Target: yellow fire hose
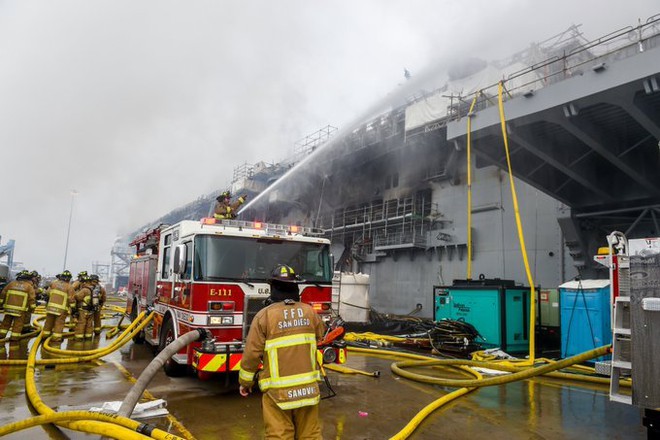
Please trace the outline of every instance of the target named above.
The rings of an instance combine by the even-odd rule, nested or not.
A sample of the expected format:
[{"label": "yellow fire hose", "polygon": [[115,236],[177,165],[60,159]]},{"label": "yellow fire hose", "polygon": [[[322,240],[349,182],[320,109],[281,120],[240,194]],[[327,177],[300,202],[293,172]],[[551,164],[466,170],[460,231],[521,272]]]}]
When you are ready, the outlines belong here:
[{"label": "yellow fire hose", "polygon": [[[6,337],[0,340],[0,344],[13,341],[27,339],[37,336],[41,331],[41,326],[37,324],[37,321],[41,321],[45,319],[45,316],[41,317],[37,317],[32,323],[37,329],[28,333],[23,333],[19,335],[14,336],[13,333],[11,337]],[[35,310],[34,314],[37,314]]]},{"label": "yellow fire hose", "polygon": [[[393,436],[390,440],[400,440],[408,438],[419,424],[430,414],[447,403],[482,386],[498,385],[542,375],[548,377],[607,385],[611,381],[607,378],[555,371],[561,369],[569,369],[582,366],[575,365],[588,360],[609,353],[610,346],[604,346],[572,357],[557,361],[543,360],[547,364],[533,367],[525,367],[522,363],[495,361],[459,360],[453,359],[442,360],[421,355],[355,347],[348,347],[351,352],[360,353],[382,357],[394,357],[411,359],[410,361],[394,362],[391,367],[393,373],[416,381],[451,387],[460,387],[455,391],[443,396],[425,407],[399,432]],[[404,371],[407,367],[436,367],[457,368],[476,378],[468,380],[460,379],[447,379]],[[483,379],[480,373],[469,366],[505,371],[513,374]],[[621,381],[621,385],[630,386],[631,381]],[[578,371],[589,371],[590,368],[577,368]]]},{"label": "yellow fire hose", "polygon": [[[128,418],[116,416],[109,417],[113,421],[110,423],[97,421],[93,418],[86,420],[61,422],[62,425],[70,429],[90,433],[107,436],[118,439],[139,440],[150,437],[142,434],[138,431],[144,429],[144,425]],[[36,356],[38,348],[42,341],[42,334],[35,341],[29,353],[26,371],[26,393],[30,402],[41,415],[48,415],[55,414],[55,411],[43,403],[37,391],[34,377],[36,365]],[[156,428],[150,432],[151,438],[162,440],[171,439],[183,440],[181,438]]]},{"label": "yellow fire hose", "polygon": [[393,436],[390,440],[397,440],[406,439],[416,429],[426,416],[449,401],[457,397],[473,390],[477,387],[506,384],[514,381],[526,379],[547,373],[600,356],[608,354],[611,346],[604,346],[572,357],[538,367],[533,367],[508,375],[488,378],[464,379],[446,379],[409,372],[405,368],[416,366],[469,366],[492,367],[492,363],[475,361],[455,360],[409,361],[395,362],[390,366],[394,373],[412,380],[444,386],[464,387],[441,398],[427,406],[416,416],[398,433]]},{"label": "yellow fire hose", "polygon": [[355,374],[364,375],[370,377],[380,377],[380,371],[369,372],[352,368],[344,365],[334,364],[326,364],[321,366],[323,368],[345,374]]},{"label": "yellow fire hose", "polygon": [[[128,326],[123,337],[116,340],[109,345],[108,346],[92,350],[64,350],[50,346],[50,337],[45,341],[43,346],[44,350],[52,354],[67,356],[82,356],[91,355],[105,351],[114,351],[118,345],[123,345],[131,339],[125,336],[129,333],[134,334],[133,329],[139,325],[145,324],[142,328],[147,325],[142,320],[146,313],[142,312],[137,318],[137,319]],[[146,323],[150,322],[153,318],[152,314],[146,319]]]},{"label": "yellow fire hose", "polygon": [[122,323],[125,317],[126,317],[126,313],[122,314],[119,320],[116,325],[106,332],[106,339],[110,339],[115,337],[114,336],[122,329]]},{"label": "yellow fire hose", "polygon": [[[60,423],[68,428],[115,438],[137,439],[150,438],[136,431],[145,430],[145,425],[130,419],[113,415],[101,414],[83,411],[75,411],[81,416],[75,416],[67,422]],[[37,392],[34,377],[37,350],[42,340],[41,334],[35,342],[29,354],[26,372],[26,392],[31,403],[42,416],[15,423],[1,428],[1,435],[40,424],[58,420],[62,417],[67,418],[56,413],[42,402]],[[152,438],[163,439],[178,439],[180,438],[161,430],[148,428],[144,432],[151,431]],[[72,421],[82,419],[85,413],[89,413],[86,421]],[[99,418],[112,424],[98,422]],[[125,337],[130,332],[125,332]]]},{"label": "yellow fire hose", "polygon": [[[14,336],[14,340],[18,340],[29,339],[37,336],[41,331],[43,327],[39,323],[45,320],[47,312],[44,306],[38,306],[32,313],[35,315],[39,315],[31,324],[37,328],[34,331]],[[104,309],[109,309],[114,312],[123,313],[126,309],[113,305],[104,305]],[[0,344],[12,341],[11,337],[0,339]],[[75,327],[71,323],[67,323],[65,326],[69,328]],[[106,328],[110,328],[114,329],[120,325],[115,326],[103,326]],[[111,338],[118,333],[119,329],[109,336]],[[105,314],[102,318],[109,318],[114,316]]]},{"label": "yellow fire hose", "polygon": [[43,404],[36,391],[36,386],[34,382],[34,372],[36,364],[66,364],[92,360],[103,356],[120,347],[129,341],[151,321],[153,314],[145,318],[143,312],[120,336],[113,345],[99,350],[91,350],[87,353],[94,353],[87,356],[65,359],[58,359],[36,360],[36,354],[44,336],[39,335],[34,343],[27,361],[13,361],[11,365],[27,364],[26,375],[26,392],[31,404],[43,415],[10,424],[0,428],[0,436],[42,424],[59,422],[59,424],[68,428],[119,439],[139,439],[150,438],[166,440],[184,440],[179,437],[148,425],[137,422],[125,417],[121,417],[114,414],[83,411],[71,411],[64,413],[57,413]]},{"label": "yellow fire hose", "polygon": [[[41,359],[35,361],[37,365],[49,365],[70,364],[89,361],[105,356],[130,341],[132,337],[142,330],[150,321],[154,317],[151,313],[149,316],[141,321],[137,320],[134,323],[139,323],[132,331],[128,329],[124,333],[122,337],[111,346],[105,347],[97,350],[93,350],[93,354],[82,356],[67,358]],[[26,360],[0,360],[0,366],[5,365],[14,366],[25,365],[29,362]]]},{"label": "yellow fire hose", "polygon": [[[62,413],[57,413],[43,403],[37,392],[34,380],[35,366],[39,364],[65,364],[83,362],[101,357],[113,351],[122,346],[142,330],[153,318],[153,313],[146,317],[144,311],[124,331],[117,340],[110,345],[101,349],[81,351],[62,350],[50,347],[45,350],[52,353],[69,356],[73,355],[78,357],[64,359],[60,358],[36,360],[36,354],[43,338],[40,325],[37,331],[21,336],[25,338],[38,335],[31,349],[27,360],[20,360],[0,361],[0,365],[27,365],[26,372],[26,393],[30,402],[41,415],[25,420],[0,427],[0,436],[39,425],[54,423],[76,430],[108,437],[133,440],[148,438],[167,440],[184,440],[177,436],[145,424],[134,421],[128,418],[109,413],[100,413],[85,411],[70,411]],[[113,329],[117,332],[121,327],[121,320]],[[45,316],[36,319],[44,320]]]},{"label": "yellow fire hose", "polygon": [[409,338],[377,334],[372,332],[354,333],[356,332],[349,332],[344,335],[344,340],[350,342],[368,341],[373,342],[377,345],[381,345],[385,346],[392,345],[392,343],[424,343],[428,342],[428,338]]},{"label": "yellow fire hose", "polygon": [[[115,423],[116,419],[116,415],[109,413],[94,412],[86,411],[68,411],[64,412],[55,412],[33,417],[20,421],[11,423],[0,427],[0,437],[37,426],[45,424],[63,424],[64,422],[85,421],[97,421],[102,422]],[[145,437],[141,435],[135,438],[144,439]]]},{"label": "yellow fire hose", "polygon": [[409,372],[405,368],[431,366],[455,366],[460,365],[476,367],[503,369],[501,365],[488,362],[458,359],[445,359],[417,361],[408,361],[396,362],[391,365],[392,372],[408,379],[444,386],[457,387],[478,387],[503,384],[544,374],[608,354],[611,346],[601,347],[567,358],[551,363],[536,367],[532,367],[506,375],[479,380],[447,379]]}]

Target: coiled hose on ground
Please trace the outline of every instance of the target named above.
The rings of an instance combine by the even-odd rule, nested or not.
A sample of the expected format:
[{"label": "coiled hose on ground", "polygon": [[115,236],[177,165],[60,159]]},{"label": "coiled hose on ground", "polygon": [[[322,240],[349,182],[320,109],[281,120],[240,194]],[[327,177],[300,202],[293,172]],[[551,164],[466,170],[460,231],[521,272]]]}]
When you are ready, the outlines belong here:
[{"label": "coiled hose on ground", "polygon": [[[519,380],[523,380],[540,375],[544,375],[564,379],[585,381],[603,384],[609,383],[609,379],[586,376],[582,374],[562,373],[555,370],[565,369],[594,358],[610,353],[610,346],[603,346],[572,357],[556,361],[548,361],[545,365],[529,367],[522,362],[518,365],[514,362],[483,361],[452,359],[438,359],[420,355],[354,347],[348,347],[351,352],[373,354],[407,358],[412,360],[394,362],[390,367],[393,373],[411,380],[426,383],[450,387],[455,387],[459,389],[443,396],[425,407],[400,431],[390,438],[390,440],[402,440],[408,438],[427,416],[447,403],[480,387],[504,384]],[[410,372],[405,369],[413,367],[445,367],[459,369],[475,379],[449,379]],[[477,367],[512,372],[508,375],[485,378],[477,371],[470,367]]]},{"label": "coiled hose on ground", "polygon": [[[42,335],[39,335],[31,349],[27,360],[26,377],[26,393],[30,402],[41,415],[25,420],[0,427],[0,436],[41,424],[48,423],[55,423],[67,428],[94,434],[120,439],[140,439],[151,438],[164,440],[174,439],[179,440],[179,437],[148,425],[120,416],[113,414],[82,411],[74,411],[62,413],[57,413],[43,403],[37,391],[34,376],[37,363],[36,354],[42,341]],[[124,343],[128,341],[148,323],[152,316],[152,314],[138,325],[130,330],[125,331],[119,339]],[[72,361],[77,362],[82,359],[89,360],[104,355],[99,353],[92,356],[68,359],[50,359],[43,363],[70,363],[57,361]]]},{"label": "coiled hose on ground", "polygon": [[[34,361],[36,365],[51,365],[70,364],[94,360],[104,356],[119,348],[127,343],[153,319],[153,313],[151,315],[141,320],[137,320],[126,329],[120,338],[109,346],[93,350],[71,353],[76,357],[64,358],[40,359]],[[0,365],[16,366],[27,365],[29,361],[29,357],[28,360],[21,359],[9,360],[0,360]],[[58,350],[57,354],[66,354],[67,350]],[[78,354],[85,353],[82,355]]]}]

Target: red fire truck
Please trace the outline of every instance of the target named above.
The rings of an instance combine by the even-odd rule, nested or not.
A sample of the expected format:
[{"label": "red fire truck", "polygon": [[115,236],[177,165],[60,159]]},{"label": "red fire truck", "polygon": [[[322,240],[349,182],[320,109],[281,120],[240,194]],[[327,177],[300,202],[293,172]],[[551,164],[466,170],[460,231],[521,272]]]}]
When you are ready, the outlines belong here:
[{"label": "red fire truck", "polygon": [[[303,280],[300,286],[301,300],[311,305],[327,323],[331,317],[332,259],[329,240],[322,238],[311,228],[234,220],[217,221],[212,218],[205,218],[200,221],[182,221],[172,226],[159,226],[137,237],[130,245],[135,246],[137,255],[131,260],[128,290],[127,312],[134,320],[142,310],[151,309],[155,310],[155,318],[142,334],[134,338],[136,343],[146,342],[161,350],[180,335],[197,328],[205,328],[213,337],[190,345],[169,359],[163,367],[168,376],[184,375],[189,368],[201,378],[206,379],[213,373],[225,373],[239,370],[245,340],[252,320],[270,294],[267,281],[272,269],[280,264],[290,265]],[[346,349],[341,342],[320,348],[324,363],[345,363]]]}]

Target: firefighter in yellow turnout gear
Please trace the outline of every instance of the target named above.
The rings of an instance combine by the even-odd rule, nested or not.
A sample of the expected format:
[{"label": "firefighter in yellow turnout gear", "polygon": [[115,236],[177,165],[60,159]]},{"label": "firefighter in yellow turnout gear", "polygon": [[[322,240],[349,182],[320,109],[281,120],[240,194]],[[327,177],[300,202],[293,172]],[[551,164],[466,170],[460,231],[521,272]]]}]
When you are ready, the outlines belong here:
[{"label": "firefighter in yellow turnout gear", "polygon": [[78,320],[75,329],[75,339],[79,341],[92,338],[93,334],[93,318],[95,310],[99,308],[100,294],[100,289],[96,288],[90,277],[86,276],[82,281],[79,290],[75,291],[76,308],[78,312]]},{"label": "firefighter in yellow turnout gear", "polygon": [[74,292],[78,290],[79,290],[82,285],[84,280],[88,277],[88,272],[86,271],[82,271],[78,273],[76,281],[73,282],[72,285]]},{"label": "firefighter in yellow turnout gear", "polygon": [[[258,377],[258,385],[263,393],[262,404],[266,439],[321,439],[321,429],[318,417],[318,405],[320,398],[318,382],[320,378],[316,360],[317,342],[323,338],[326,327],[310,305],[300,302],[298,286],[299,281],[290,267],[282,265],[273,270],[270,281],[271,288],[270,305],[258,312],[253,321],[247,338],[239,375],[241,395],[247,396]],[[259,363],[263,363],[263,370],[257,375]]]},{"label": "firefighter in yellow turnout gear", "polygon": [[231,203],[231,193],[228,191],[226,191],[216,198],[217,203],[214,208],[214,218],[217,220],[227,219],[231,219],[235,218],[237,213],[237,209],[244,203],[247,198],[247,195],[239,196],[237,200],[233,203]]},{"label": "firefighter in yellow turnout gear", "polygon": [[43,333],[46,338],[52,334],[53,341],[57,342],[62,340],[64,326],[70,309],[75,308],[75,303],[74,292],[70,282],[72,275],[67,269],[60,274],[56,275],[56,280],[52,281],[47,292],[49,297],[46,307],[46,317],[43,329]]},{"label": "firefighter in yellow turnout gear", "polygon": [[[44,289],[40,287],[41,282],[42,278],[38,272],[33,270],[30,273],[35,292],[35,300],[42,300],[45,298],[45,293]],[[34,328],[31,324],[32,318],[32,314],[36,307],[36,301],[35,302],[35,306],[27,311],[24,316],[23,323],[23,328],[22,332],[25,333],[32,331]]]},{"label": "firefighter in yellow turnout gear", "polygon": [[93,288],[98,290],[98,305],[95,309],[93,316],[93,330],[95,335],[100,335],[102,328],[102,309],[107,299],[107,294],[105,288],[100,284],[100,280],[98,275],[94,274],[90,276],[90,278],[94,286]]},{"label": "firefighter in yellow turnout gear", "polygon": [[26,317],[31,316],[31,312],[36,308],[36,295],[31,273],[24,270],[19,273],[16,280],[11,282],[5,286],[0,294],[0,298],[4,298],[4,305],[5,316],[0,328],[0,339],[5,339],[7,334],[11,329],[11,339],[16,340],[21,333],[23,329]]}]

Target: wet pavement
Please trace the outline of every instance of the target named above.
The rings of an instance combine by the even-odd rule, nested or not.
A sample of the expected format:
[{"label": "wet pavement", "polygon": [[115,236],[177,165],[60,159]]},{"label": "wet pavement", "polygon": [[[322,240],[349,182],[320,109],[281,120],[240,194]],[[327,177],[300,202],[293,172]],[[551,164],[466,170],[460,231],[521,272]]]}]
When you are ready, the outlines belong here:
[{"label": "wet pavement", "polygon": [[[601,386],[568,384],[549,379],[536,379],[477,390],[435,412],[419,426],[410,439],[468,439],[487,436],[489,440],[506,439],[646,439],[639,410],[631,406],[609,402],[606,388]],[[392,360],[350,353],[348,365],[366,371],[381,371],[381,378],[328,372],[330,383],[337,395],[320,403],[324,439],[385,439],[395,434],[426,405],[450,391],[444,388],[410,381],[393,375],[389,368]],[[259,393],[244,398],[240,397],[236,383],[227,386],[222,378],[201,381],[194,377],[170,378],[160,371],[148,388],[151,397],[166,399],[171,416],[151,419],[147,422],[178,435],[185,436],[177,427],[180,423],[197,439],[257,439],[263,437]],[[53,409],[69,406],[98,406],[107,401],[121,401],[132,386],[127,374],[137,377],[154,356],[149,345],[136,345],[129,341],[124,347],[96,362],[61,366],[49,369],[38,367],[36,374],[37,387],[43,401]],[[31,417],[25,394],[24,368],[0,366],[0,425]],[[4,437],[8,439],[94,438],[98,437],[64,429],[36,427]],[[0,352],[0,358],[27,358],[28,343],[5,344],[5,350]],[[90,349],[108,343],[102,334],[101,340],[76,349]]]}]

